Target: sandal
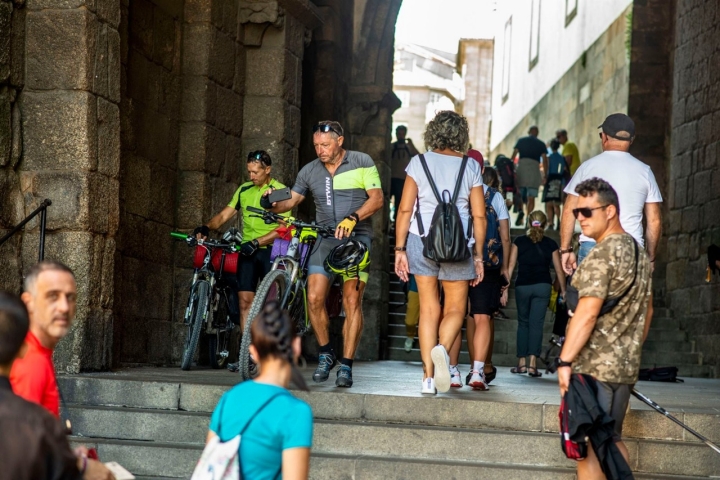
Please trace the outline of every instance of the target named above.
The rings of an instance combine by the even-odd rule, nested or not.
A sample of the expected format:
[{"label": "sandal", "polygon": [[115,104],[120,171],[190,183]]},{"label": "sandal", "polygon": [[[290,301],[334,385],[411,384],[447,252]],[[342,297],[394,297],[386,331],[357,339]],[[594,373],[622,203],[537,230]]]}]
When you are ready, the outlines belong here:
[{"label": "sandal", "polygon": [[513,367],[511,368],[510,372],[514,374],[523,374],[527,373],[527,368],[524,364],[523,366],[519,366]]},{"label": "sandal", "polygon": [[[538,369],[535,367],[528,367],[527,369],[529,377],[536,377],[534,378],[541,377],[542,377],[542,373],[538,372]],[[534,373],[531,373],[530,370],[534,370]]]}]

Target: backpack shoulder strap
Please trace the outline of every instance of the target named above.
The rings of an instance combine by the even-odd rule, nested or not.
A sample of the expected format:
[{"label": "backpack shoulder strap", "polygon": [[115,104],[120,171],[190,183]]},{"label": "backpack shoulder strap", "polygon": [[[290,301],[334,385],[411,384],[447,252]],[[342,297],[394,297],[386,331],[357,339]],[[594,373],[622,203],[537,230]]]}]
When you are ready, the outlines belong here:
[{"label": "backpack shoulder strap", "polygon": [[463,159],[460,168],[460,172],[459,172],[454,191],[452,198],[451,203],[456,204],[459,193],[460,187],[463,179],[467,164],[468,160],[468,156],[463,154]]},{"label": "backpack shoulder strap", "polygon": [[241,438],[245,431],[250,425],[257,415],[263,410],[276,398],[285,393],[283,392],[278,392],[267,399],[260,407],[250,418],[240,432]]},{"label": "backpack shoulder strap", "polygon": [[419,158],[422,166],[424,170],[430,184],[432,190],[436,198],[438,203],[442,203],[442,200],[438,191],[435,183],[430,173],[425,159],[423,154],[419,154]]}]

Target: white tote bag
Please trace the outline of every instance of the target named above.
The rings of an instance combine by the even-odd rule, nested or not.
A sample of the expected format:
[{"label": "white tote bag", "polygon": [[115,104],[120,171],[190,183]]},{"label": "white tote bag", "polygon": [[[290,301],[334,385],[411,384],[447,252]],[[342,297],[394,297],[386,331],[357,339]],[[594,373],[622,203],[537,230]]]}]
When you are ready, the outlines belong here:
[{"label": "white tote bag", "polygon": [[227,442],[222,442],[218,436],[211,439],[204,448],[202,455],[192,475],[191,480],[241,480],[239,458],[239,451],[241,436],[237,435]]},{"label": "white tote bag", "polygon": [[[221,442],[219,433],[206,444],[200,459],[192,475],[191,480],[241,480],[239,451],[242,435],[247,428],[258,414],[275,398],[279,395],[279,393],[270,397],[255,413],[248,421],[239,434],[226,442]],[[220,413],[220,422],[222,422],[222,410]]]}]

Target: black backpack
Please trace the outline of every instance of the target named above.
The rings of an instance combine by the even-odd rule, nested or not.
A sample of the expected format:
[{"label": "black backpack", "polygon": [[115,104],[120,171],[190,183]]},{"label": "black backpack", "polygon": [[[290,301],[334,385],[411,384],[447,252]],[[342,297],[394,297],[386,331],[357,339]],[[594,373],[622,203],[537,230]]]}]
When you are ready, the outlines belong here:
[{"label": "black backpack", "polygon": [[[460,215],[456,203],[468,160],[468,156],[463,156],[462,162],[452,198],[448,190],[444,190],[441,196],[430,174],[424,155],[419,155],[421,163],[438,203],[434,212],[428,233],[424,240],[423,256],[436,262],[460,262],[468,259],[471,255],[466,239]],[[420,235],[425,234],[419,209],[419,198],[417,199],[416,218]],[[446,195],[449,199],[445,200]]]}]

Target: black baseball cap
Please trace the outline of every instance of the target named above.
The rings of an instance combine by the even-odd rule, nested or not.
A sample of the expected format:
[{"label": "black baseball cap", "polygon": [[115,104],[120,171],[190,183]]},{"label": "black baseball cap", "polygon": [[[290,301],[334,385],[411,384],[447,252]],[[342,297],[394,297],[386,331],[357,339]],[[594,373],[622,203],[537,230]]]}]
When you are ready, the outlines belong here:
[{"label": "black baseball cap", "polygon": [[[627,115],[620,113],[616,113],[608,116],[602,124],[597,128],[602,128],[603,132],[607,135],[618,140],[629,141],[635,136],[635,125],[632,119]],[[618,136],[618,132],[622,132],[624,133]],[[625,135],[625,132],[630,135]]]}]

